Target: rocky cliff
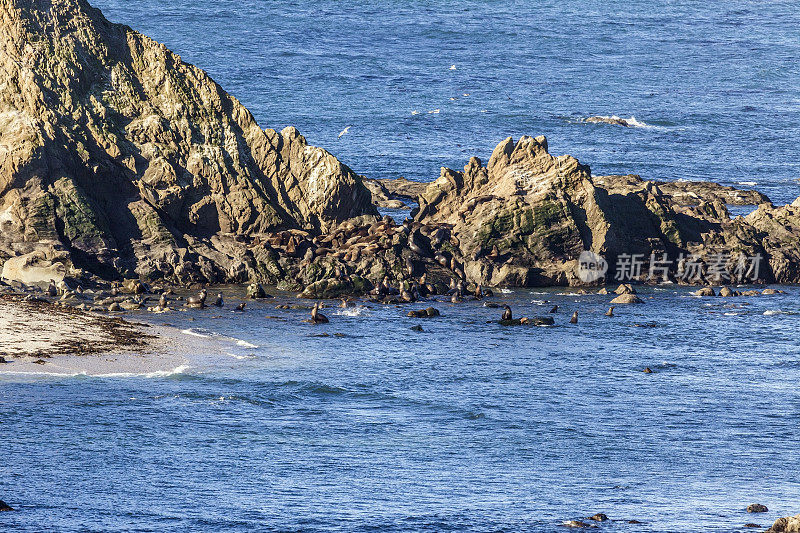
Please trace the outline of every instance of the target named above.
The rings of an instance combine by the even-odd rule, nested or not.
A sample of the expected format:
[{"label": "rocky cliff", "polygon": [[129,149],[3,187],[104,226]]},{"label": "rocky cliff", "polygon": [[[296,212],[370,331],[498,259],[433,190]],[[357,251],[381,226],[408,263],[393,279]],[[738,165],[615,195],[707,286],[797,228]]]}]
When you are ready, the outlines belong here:
[{"label": "rocky cliff", "polygon": [[[724,187],[712,183],[648,182],[636,176],[592,176],[589,168],[570,156],[551,156],[545,137],[523,137],[516,142],[509,138],[497,145],[486,166],[473,157],[461,171],[443,168],[440,177],[421,194],[416,220],[425,224],[444,224],[451,228],[464,263],[465,275],[474,282],[490,285],[579,285],[587,283],[578,277],[578,258],[586,250],[605,257],[615,275],[615,266],[638,256],[642,270],[627,269],[626,280],[659,281],[664,275],[651,276],[649,258],[668,258],[670,279],[681,281],[688,258],[696,263],[697,274],[685,279],[689,283],[733,282],[741,261],[762,257],[759,272],[749,272],[747,281],[799,282],[800,278],[800,211],[797,206],[774,207],[761,193]],[[731,218],[727,205],[759,205],[758,209],[746,217]],[[709,266],[720,261],[722,266]]]},{"label": "rocky cliff", "polygon": [[0,3],[0,250],[0,258],[36,251],[33,261],[59,261],[111,277],[123,275],[197,277],[218,281],[241,275],[241,269],[253,271],[253,261],[246,261],[235,240],[287,228],[319,232],[355,216],[376,214],[360,178],[328,152],[308,145],[293,127],[280,132],[260,128],[246,108],[219,87],[204,71],[187,63],[160,44],[124,26],[110,23],[83,0],[6,0]]},{"label": "rocky cliff", "polygon": [[[800,282],[800,202],[776,208],[761,194],[708,183],[650,182],[635,176],[592,176],[589,167],[570,156],[551,156],[545,137],[502,140],[485,165],[473,157],[461,171],[442,169],[441,176],[427,187],[403,180],[365,181],[327,152],[309,145],[293,127],[279,132],[261,129],[247,110],[205,74],[149,38],[107,20],[83,0],[5,0],[0,3],[0,255],[2,277],[28,283],[73,277],[136,278],[174,282],[269,282],[314,296],[363,292],[375,286],[379,294],[391,294],[388,285],[402,286],[407,294],[462,291],[464,282],[494,286],[577,285],[614,281],[615,267],[623,258],[639,257],[645,263],[622,280],[716,283],[715,274],[741,272],[740,257],[762,257],[761,269],[741,281]],[[580,254],[587,251],[605,258],[611,269],[604,279],[583,279],[578,270]],[[374,202],[395,209],[418,198],[419,209],[400,226],[387,216],[379,220]],[[663,275],[651,276],[646,263],[649,257],[668,257],[671,265]],[[754,205],[748,217],[730,217],[728,205]]]}]

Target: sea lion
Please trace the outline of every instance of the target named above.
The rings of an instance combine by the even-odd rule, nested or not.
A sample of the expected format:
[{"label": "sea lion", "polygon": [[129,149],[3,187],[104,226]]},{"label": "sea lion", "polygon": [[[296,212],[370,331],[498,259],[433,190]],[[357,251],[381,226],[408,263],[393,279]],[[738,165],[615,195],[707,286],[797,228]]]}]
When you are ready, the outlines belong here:
[{"label": "sea lion", "polygon": [[162,308],[162,309],[166,308],[168,303],[167,300],[166,293],[163,293],[160,297],[158,307]]},{"label": "sea lion", "polygon": [[558,305],[556,305],[548,312],[553,313],[557,313],[558,309]]},{"label": "sea lion", "polygon": [[484,296],[484,295],[481,284],[478,284],[475,290],[474,294],[475,298],[481,300]]},{"label": "sea lion", "polygon": [[221,307],[225,306],[224,305],[223,297],[221,293],[218,293],[218,294],[214,303],[214,306]]},{"label": "sea lion", "polygon": [[573,324],[577,324],[578,322],[578,311],[575,311],[572,316],[570,320],[570,323]]},{"label": "sea lion", "polygon": [[51,297],[53,297],[57,296],[58,292],[57,288],[55,284],[55,281],[51,279],[47,290],[47,294]]},{"label": "sea lion", "polygon": [[513,316],[511,308],[507,305],[503,306],[504,311],[502,315],[501,320],[508,321],[512,320]]},{"label": "sea lion", "polygon": [[615,307],[613,306],[608,309],[608,310],[605,314],[605,316],[612,317],[614,316],[613,311]]},{"label": "sea lion", "polygon": [[653,371],[648,367],[644,367],[646,368],[642,371],[645,373],[653,373]]},{"label": "sea lion", "polygon": [[463,298],[460,292],[456,290],[451,297],[451,303],[459,303],[463,302]]},{"label": "sea lion", "polygon": [[241,302],[235,309],[235,311],[241,312],[245,311],[246,302]]},{"label": "sea lion", "polygon": [[205,307],[205,302],[207,297],[207,293],[205,289],[202,289],[198,296],[194,296],[187,298],[187,302],[186,305],[190,307],[201,308]]},{"label": "sea lion", "polygon": [[342,308],[346,308],[348,307],[348,303],[346,299],[343,298],[341,301],[340,307]]},{"label": "sea lion", "polygon": [[315,324],[328,323],[329,321],[327,317],[319,312],[319,307],[320,307],[319,303],[315,303],[314,307],[312,308],[311,315],[311,322]]}]

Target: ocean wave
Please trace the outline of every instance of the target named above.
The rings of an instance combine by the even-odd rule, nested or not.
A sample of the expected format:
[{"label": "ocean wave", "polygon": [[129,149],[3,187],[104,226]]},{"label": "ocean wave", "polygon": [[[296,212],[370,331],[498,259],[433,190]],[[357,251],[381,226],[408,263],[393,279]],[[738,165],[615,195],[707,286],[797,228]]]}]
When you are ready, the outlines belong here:
[{"label": "ocean wave", "polygon": [[149,372],[120,372],[98,373],[89,373],[87,370],[58,372],[54,371],[13,371],[1,372],[5,374],[39,376],[49,376],[55,378],[62,378],[66,377],[73,378],[124,378],[137,377],[152,378],[167,377],[178,374],[182,374],[191,367],[188,365],[184,364],[172,369],[168,369]]},{"label": "ocean wave", "polygon": [[235,340],[237,345],[240,346],[250,348],[258,348],[259,346],[240,339],[235,339],[231,337],[230,339]]},{"label": "ocean wave", "polygon": [[365,306],[356,306],[354,307],[342,308],[338,310],[335,314],[339,316],[344,316],[353,317],[360,316],[369,309]]},{"label": "ocean wave", "polygon": [[735,184],[747,186],[754,187],[758,185],[757,182],[753,181],[739,181]]},{"label": "ocean wave", "polygon": [[184,334],[201,338],[211,338],[234,343],[238,346],[255,349],[260,347],[259,346],[238,338],[223,335],[204,328],[189,328],[180,331]]},{"label": "ocean wave", "polygon": [[588,117],[582,120],[582,122],[589,123],[598,123],[623,126],[625,127],[638,128],[656,128],[656,126],[637,120],[635,116],[632,115],[627,118],[620,117],[616,115],[605,116],[603,115],[596,115],[594,116]]}]

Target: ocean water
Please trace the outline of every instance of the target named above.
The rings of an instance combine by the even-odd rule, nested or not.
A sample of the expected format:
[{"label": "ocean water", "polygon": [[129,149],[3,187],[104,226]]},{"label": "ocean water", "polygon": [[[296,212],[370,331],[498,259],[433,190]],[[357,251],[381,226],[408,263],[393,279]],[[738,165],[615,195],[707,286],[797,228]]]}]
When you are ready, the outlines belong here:
[{"label": "ocean water", "polygon": [[[189,365],[167,375],[101,377],[0,375],[0,498],[20,511],[0,514],[0,531],[153,531],[563,531],[562,522],[604,512],[613,520],[599,525],[604,532],[731,532],[800,512],[800,365],[798,288],[772,298],[698,299],[677,288],[642,289],[645,304],[617,309],[615,318],[604,317],[610,297],[565,295],[562,289],[512,291],[492,301],[511,304],[518,316],[544,315],[557,303],[556,326],[504,328],[493,322],[501,313],[478,302],[436,303],[443,316],[427,321],[405,318],[406,311],[430,304],[325,309],[332,323],[316,327],[303,322],[309,311],[274,309],[289,297],[249,305],[249,312],[195,310],[135,318],[176,327],[177,334],[200,344]],[[599,173],[637,173],[652,179],[709,179],[728,184],[751,181],[779,204],[800,196],[797,140],[800,136],[800,14],[795,2],[350,2],[97,0],[107,17],[150,35],[207,71],[252,110],[262,127],[297,126],[310,142],[327,148],[362,175],[432,180],[442,165],[460,168],[472,154],[487,159],[494,145],[507,136],[547,134],[552,153],[571,153]],[[590,115],[635,117],[640,127],[626,128],[580,122]],[[767,515],[748,515],[743,509],[755,501],[769,506]],[[578,326],[566,323],[573,310],[581,313]],[[231,305],[242,295],[225,292]]]},{"label": "ocean water", "polygon": [[[618,307],[613,318],[604,316],[610,297],[524,290],[500,294],[490,301],[510,304],[518,316],[543,316],[558,304],[554,327],[504,327],[495,322],[502,310],[484,307],[482,302],[434,303],[443,316],[425,320],[406,318],[407,310],[431,304],[324,309],[331,323],[317,326],[304,322],[309,311],[275,309],[284,299],[249,303],[249,311],[191,310],[137,318],[176,327],[183,337],[202,343],[188,366],[164,376],[60,377],[0,375],[0,422],[3,462],[0,497],[20,511],[0,514],[0,531],[560,531],[562,522],[604,512],[614,521],[602,523],[603,532],[740,532],[748,521],[767,526],[776,518],[800,512],[800,449],[796,435],[800,422],[800,348],[795,340],[800,312],[796,287],[786,295],[744,299],[700,299],[679,288],[640,290],[644,304]],[[744,507],[758,501],[771,509],[766,515],[747,515]],[[573,310],[579,310],[579,324],[567,323]],[[242,296],[226,293],[230,307]]]},{"label": "ocean water", "polygon": [[[437,178],[441,166],[460,169],[473,154],[486,161],[495,145],[508,136],[546,134],[553,154],[573,154],[599,174],[634,173],[649,179],[709,180],[761,189],[780,205],[800,197],[800,149],[800,10],[793,0],[704,2],[689,0],[610,2],[596,1],[393,1],[365,2],[249,0],[95,0],[111,20],[123,22],[169,46],[188,61],[202,67],[250,109],[263,127],[295,126],[313,143],[328,149],[357,172],[373,178],[402,176],[423,182]],[[631,128],[579,122],[590,115],[633,117],[643,126]],[[349,125],[348,134],[336,138]]]}]

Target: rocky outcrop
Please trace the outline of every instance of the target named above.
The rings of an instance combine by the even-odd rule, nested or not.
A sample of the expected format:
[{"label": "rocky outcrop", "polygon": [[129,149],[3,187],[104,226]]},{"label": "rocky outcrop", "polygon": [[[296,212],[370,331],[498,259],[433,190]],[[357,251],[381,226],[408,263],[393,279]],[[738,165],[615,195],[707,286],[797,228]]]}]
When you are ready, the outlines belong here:
[{"label": "rocky outcrop", "polygon": [[[580,254],[586,250],[606,259],[613,275],[621,264],[628,267],[620,279],[657,282],[666,279],[698,284],[718,283],[747,273],[747,281],[800,282],[800,229],[797,206],[773,207],[763,194],[710,184],[659,183],[644,181],[637,176],[592,176],[589,168],[570,156],[551,156],[545,137],[523,137],[517,142],[509,138],[497,145],[486,167],[474,156],[461,171],[443,168],[440,177],[423,192],[415,219],[426,224],[440,224],[450,229],[457,247],[449,251],[462,262],[467,280],[486,285],[582,285],[615,279],[581,279],[577,268]],[[746,217],[730,218],[726,204],[760,203],[759,209]],[[742,260],[761,257],[759,269],[743,268]],[[638,270],[630,259],[639,258]],[[658,270],[647,268],[657,262]]]},{"label": "rocky outcrop", "polygon": [[373,203],[379,207],[390,208],[395,209],[404,208],[413,203],[417,203],[420,195],[423,194],[427,187],[427,183],[412,181],[402,177],[389,179],[373,179],[363,178],[363,182],[372,194]]},{"label": "rocky outcrop", "polygon": [[751,205],[756,206],[761,204],[770,203],[769,197],[759,192],[752,190],[742,190],[712,182],[690,181],[655,181],[645,182],[639,175],[609,175],[605,176],[593,176],[593,182],[596,186],[604,188],[612,193],[621,192],[642,186],[646,183],[651,183],[657,186],[663,195],[669,198],[676,206],[694,206],[706,203],[740,206]]},{"label": "rocky outcrop", "polygon": [[[315,298],[378,289],[376,297],[414,300],[418,294],[464,293],[467,282],[487,286],[580,285],[611,281],[609,276],[582,277],[579,269],[581,252],[592,252],[592,267],[619,265],[621,258],[668,257],[673,265],[654,277],[646,268],[632,269],[622,281],[682,280],[685,272],[697,270],[690,283],[722,285],[712,274],[736,269],[739,256],[762,257],[765,263],[752,279],[773,282],[800,282],[800,199],[790,206],[775,207],[761,194],[713,184],[650,182],[635,176],[592,176],[589,167],[570,156],[550,156],[545,137],[506,139],[497,146],[486,166],[473,157],[461,171],[443,169],[440,178],[427,185],[403,179],[366,181],[325,151],[309,145],[293,127],[279,132],[259,127],[250,113],[203,72],[144,35],[110,22],[83,0],[10,0],[0,3],[0,225],[2,277],[25,283],[47,283],[71,277],[131,278],[182,283],[270,283]],[[378,219],[376,206],[397,208],[418,202],[413,218],[398,226],[391,218]],[[731,218],[726,205],[759,205],[749,216]],[[388,282],[401,294],[387,294]]]},{"label": "rocky outcrop", "polygon": [[241,251],[235,239],[287,229],[321,232],[353,217],[376,212],[359,177],[325,150],[308,145],[293,127],[279,132],[261,129],[247,109],[218,86],[204,71],[187,63],[160,44],[124,26],[110,23],[83,0],[9,0],[0,6],[0,172],[0,259],[34,251],[67,251],[66,268],[84,268],[105,276],[184,277],[184,273],[226,281],[231,265],[240,262]]},{"label": "rocky outcrop", "polygon": [[577,285],[582,283],[576,273],[577,259],[582,251],[587,250],[610,257],[620,254],[649,254],[654,250],[663,251],[675,249],[683,244],[671,204],[655,185],[646,183],[621,193],[612,193],[593,184],[589,167],[570,156],[555,157],[549,154],[545,137],[523,137],[516,143],[509,137],[496,147],[486,167],[474,156],[461,172],[443,168],[440,178],[431,184],[421,198],[416,220],[449,224],[460,243],[460,254],[465,258],[467,277],[488,285]]},{"label": "rocky outcrop", "polygon": [[773,533],[800,533],[800,514],[792,517],[784,517],[777,519],[767,531]]}]

